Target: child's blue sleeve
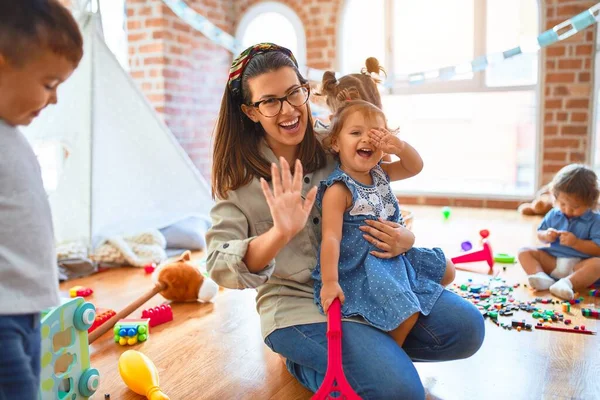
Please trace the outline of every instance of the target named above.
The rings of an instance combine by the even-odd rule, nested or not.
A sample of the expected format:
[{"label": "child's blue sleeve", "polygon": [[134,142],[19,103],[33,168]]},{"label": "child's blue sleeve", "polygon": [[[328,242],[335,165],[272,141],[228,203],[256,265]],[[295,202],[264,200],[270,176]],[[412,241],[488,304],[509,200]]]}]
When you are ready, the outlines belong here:
[{"label": "child's blue sleeve", "polygon": [[589,239],[597,245],[600,246],[600,216],[596,216],[596,217],[592,223],[590,229],[590,237]]},{"label": "child's blue sleeve", "polygon": [[551,227],[552,227],[553,223],[552,222],[552,218],[555,213],[554,212],[554,208],[547,213],[538,227],[538,231],[546,230]]}]

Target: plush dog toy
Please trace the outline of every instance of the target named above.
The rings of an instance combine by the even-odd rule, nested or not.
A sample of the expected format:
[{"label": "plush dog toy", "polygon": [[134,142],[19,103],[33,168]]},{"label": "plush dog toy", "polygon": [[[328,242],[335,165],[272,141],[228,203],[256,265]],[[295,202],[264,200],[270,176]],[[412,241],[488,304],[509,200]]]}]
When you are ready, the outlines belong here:
[{"label": "plush dog toy", "polygon": [[89,334],[88,339],[90,344],[113,327],[119,320],[125,318],[158,293],[167,299],[177,302],[187,302],[198,301],[207,302],[212,300],[216,296],[219,287],[214,281],[207,277],[203,276],[200,270],[190,263],[191,253],[187,250],[176,260],[160,266],[154,271],[153,278],[155,282],[154,287],[149,290],[117,313],[102,325]]},{"label": "plush dog toy", "polygon": [[529,215],[527,216],[536,215],[543,216],[550,211],[553,207],[553,201],[548,185],[545,185],[537,192],[533,201],[529,203],[523,203],[518,207],[518,211],[523,215]]},{"label": "plush dog toy", "polygon": [[198,268],[190,263],[191,255],[191,251],[186,251],[176,260],[158,267],[153,274],[153,278],[156,283],[162,283],[167,286],[159,293],[166,299],[177,302],[186,302],[199,301],[206,302],[210,301],[216,296],[219,287],[213,280],[203,275]]}]

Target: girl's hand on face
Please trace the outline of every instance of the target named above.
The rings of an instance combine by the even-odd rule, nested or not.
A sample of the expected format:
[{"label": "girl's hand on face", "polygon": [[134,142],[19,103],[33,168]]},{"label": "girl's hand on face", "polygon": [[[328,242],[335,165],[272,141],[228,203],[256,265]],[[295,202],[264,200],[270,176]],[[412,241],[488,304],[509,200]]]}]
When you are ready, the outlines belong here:
[{"label": "girl's hand on face", "polygon": [[320,294],[321,296],[321,301],[325,314],[327,312],[332,303],[335,298],[339,298],[342,305],[345,301],[345,297],[342,289],[338,281],[334,282],[323,282]]},{"label": "girl's hand on face", "polygon": [[404,253],[410,249],[414,243],[414,235],[409,235],[403,234],[408,229],[397,223],[381,219],[378,221],[367,219],[365,221],[367,225],[362,225],[358,228],[365,232],[363,236],[367,241],[383,251],[380,252],[373,251],[371,254],[380,258],[391,258]]},{"label": "girl's hand on face", "polygon": [[560,236],[560,244],[564,245],[565,246],[573,247],[577,243],[578,239],[573,233],[566,231],[561,231],[559,232]]},{"label": "girl's hand on face", "polygon": [[289,163],[282,157],[280,158],[281,174],[275,162],[271,167],[273,193],[265,180],[261,178],[261,186],[272,216],[274,225],[273,228],[280,237],[287,243],[299,232],[303,229],[305,225],[316,198],[317,189],[315,186],[308,192],[305,200],[302,199],[302,183],[303,169],[300,161],[296,159],[295,172],[292,178]]},{"label": "girl's hand on face", "polygon": [[390,154],[394,154],[396,155],[401,154],[405,147],[405,142],[401,140],[396,136],[384,128],[378,130],[376,129],[372,129],[368,131],[369,138],[369,142],[385,153]]}]

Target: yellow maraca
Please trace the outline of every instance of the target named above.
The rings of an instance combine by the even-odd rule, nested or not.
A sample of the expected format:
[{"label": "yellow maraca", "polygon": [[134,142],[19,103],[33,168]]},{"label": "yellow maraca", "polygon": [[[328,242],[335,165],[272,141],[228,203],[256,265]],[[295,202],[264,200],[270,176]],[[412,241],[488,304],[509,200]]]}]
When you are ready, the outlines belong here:
[{"label": "yellow maraca", "polygon": [[128,350],[121,354],[118,364],[120,374],[123,380],[128,387],[137,394],[144,395],[150,400],[169,400],[170,398],[161,391],[159,387],[159,381],[158,372],[152,361],[142,353],[134,350]]}]

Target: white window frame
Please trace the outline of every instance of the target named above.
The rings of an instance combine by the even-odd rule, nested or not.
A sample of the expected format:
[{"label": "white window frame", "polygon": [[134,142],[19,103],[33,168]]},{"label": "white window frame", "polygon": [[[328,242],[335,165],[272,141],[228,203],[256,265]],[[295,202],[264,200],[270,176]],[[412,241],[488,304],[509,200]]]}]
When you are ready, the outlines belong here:
[{"label": "white window frame", "polygon": [[[444,93],[481,92],[501,92],[531,90],[538,89],[539,85],[528,85],[497,87],[486,86],[486,68],[482,71],[475,71],[471,79],[463,79],[433,82],[420,85],[408,85],[404,82],[393,82],[386,94],[421,94]],[[487,12],[487,2],[496,0],[472,0],[474,9],[474,51],[473,58],[486,54]],[[388,42],[385,64],[391,75],[394,71],[393,42],[399,38],[394,38],[393,27],[393,17],[395,10],[394,0],[384,0],[386,16],[385,29]],[[538,0],[538,17],[540,32],[542,27],[542,6]],[[542,63],[538,62],[538,82],[542,72],[541,68]]]},{"label": "white window frame", "polygon": [[[534,90],[537,100],[535,146],[536,150],[535,159],[534,185],[531,196],[537,191],[542,181],[542,169],[540,165],[542,150],[542,144],[541,137],[543,116],[542,97],[543,91],[540,85],[545,69],[540,50],[538,61],[538,84],[530,85],[490,87],[486,85],[486,70],[474,72],[472,79],[431,82],[421,85],[409,85],[405,82],[394,81],[381,93],[387,95],[400,95],[477,92],[508,92],[530,90]],[[474,0],[474,51],[473,58],[486,54],[487,10],[487,2],[500,0]],[[395,13],[394,0],[384,0],[384,12],[386,16],[384,24],[386,43],[386,55],[382,63],[386,68],[390,77],[394,75],[394,41],[399,39],[394,37],[393,20]],[[502,200],[520,200],[526,198],[521,195],[494,194],[493,197],[487,194],[463,193],[408,192],[403,195],[416,195],[430,197],[441,197],[485,199],[490,198]],[[543,32],[545,10],[544,5],[538,0],[538,27],[539,33]],[[338,28],[338,55],[343,51],[342,38],[339,33],[343,30]],[[345,3],[340,12],[340,21],[344,22],[344,17],[348,3]],[[337,66],[340,71],[342,57],[338,57]]]},{"label": "white window frame", "polygon": [[286,5],[275,1],[269,1],[256,4],[248,9],[241,19],[236,30],[235,38],[241,41],[251,22],[260,15],[267,12],[275,12],[280,14],[286,18],[292,25],[296,33],[298,42],[297,45],[298,50],[294,55],[301,66],[306,65],[306,35],[303,23],[293,9]]}]

